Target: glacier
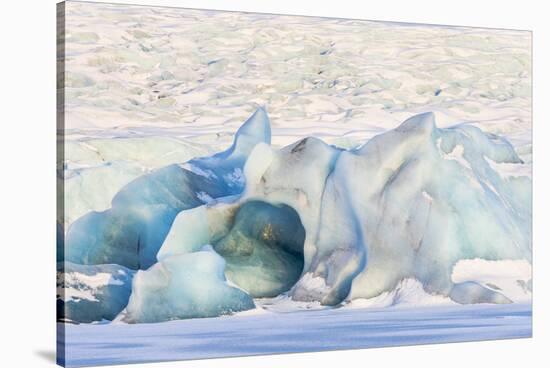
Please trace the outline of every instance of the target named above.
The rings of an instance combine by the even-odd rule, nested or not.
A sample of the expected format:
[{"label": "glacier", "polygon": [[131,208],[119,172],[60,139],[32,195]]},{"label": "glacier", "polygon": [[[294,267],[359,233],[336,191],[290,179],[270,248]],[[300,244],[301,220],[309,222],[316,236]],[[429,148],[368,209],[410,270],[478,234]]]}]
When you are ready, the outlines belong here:
[{"label": "glacier", "polygon": [[[136,273],[131,282],[131,292],[120,293],[127,304],[119,309],[119,319],[130,323],[163,321],[174,319],[216,316],[255,308],[254,298],[267,298],[285,295],[295,302],[308,302],[334,306],[393,294],[407,282],[427,295],[449,299],[456,303],[510,303],[516,300],[518,285],[530,285],[529,272],[508,280],[504,288],[479,277],[453,278],[455,268],[467,260],[470,268],[483,267],[489,262],[531,262],[531,178],[524,176],[508,176],[497,171],[499,165],[523,165],[521,160],[508,140],[467,123],[439,129],[431,112],[412,116],[396,128],[378,135],[361,145],[347,149],[328,144],[319,138],[309,137],[279,149],[271,145],[271,126],[265,109],[259,108],[236,133],[231,147],[223,152],[156,169],[131,181],[114,196],[109,209],[87,213],[69,225],[63,245],[66,260],[81,267],[101,267],[106,264],[115,264]],[[81,315],[75,312],[65,317],[76,322],[88,322],[100,315],[86,307]],[[529,296],[530,290],[526,287],[520,290]]]}]

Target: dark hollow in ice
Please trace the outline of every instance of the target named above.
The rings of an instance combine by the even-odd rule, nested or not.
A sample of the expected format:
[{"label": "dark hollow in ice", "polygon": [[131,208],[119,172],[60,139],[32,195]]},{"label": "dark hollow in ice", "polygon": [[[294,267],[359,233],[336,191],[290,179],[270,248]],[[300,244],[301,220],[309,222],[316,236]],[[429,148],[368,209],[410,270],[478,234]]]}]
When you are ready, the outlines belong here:
[{"label": "dark hollow in ice", "polygon": [[304,264],[303,250],[305,237],[305,231],[298,214],[292,207],[283,204],[274,205],[261,201],[253,200],[243,204],[236,213],[232,227],[228,234],[214,244],[214,248],[227,261],[226,272],[229,279],[245,290],[254,297],[274,297],[290,289],[298,280],[302,272]]}]

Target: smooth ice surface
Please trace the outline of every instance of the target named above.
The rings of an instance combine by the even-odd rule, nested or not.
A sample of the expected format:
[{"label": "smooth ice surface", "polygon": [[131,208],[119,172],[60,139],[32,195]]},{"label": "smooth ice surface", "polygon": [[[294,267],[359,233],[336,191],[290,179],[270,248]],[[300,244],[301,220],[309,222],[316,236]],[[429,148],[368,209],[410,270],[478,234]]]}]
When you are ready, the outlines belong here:
[{"label": "smooth ice surface", "polygon": [[[287,205],[296,210],[306,230],[304,249],[304,275],[291,292],[293,299],[335,305],[346,299],[371,298],[392,290],[404,279],[413,278],[419,281],[427,293],[448,296],[454,286],[451,274],[456,263],[463,259],[508,260],[531,260],[531,189],[529,177],[520,182],[499,174],[489,162],[523,164],[521,160],[507,140],[470,125],[459,125],[448,128],[436,128],[434,113],[426,113],[410,117],[398,127],[375,137],[356,149],[342,151],[314,138],[307,138],[280,150],[260,146],[253,150],[245,167],[246,187],[241,201],[252,199]],[[464,302],[470,289],[473,302],[479,298],[473,287],[461,288],[460,301]],[[497,289],[486,293],[501,293]]]},{"label": "smooth ice surface", "polygon": [[194,252],[200,250],[204,245],[209,243],[210,239],[208,227],[207,211],[205,206],[198,207],[181,211],[176,217],[167,236],[157,254],[157,259],[161,260],[167,256]]},{"label": "smooth ice surface", "polygon": [[118,324],[65,326],[66,338],[66,365],[71,366],[129,363],[281,353],[314,351],[329,349],[349,349],[435,343],[531,337],[531,304],[510,304],[506,305],[484,305],[433,307],[364,309],[347,308],[297,311],[293,313],[270,313],[177,321],[155,324],[128,325]]},{"label": "smooth ice surface", "polygon": [[179,319],[203,317],[213,317],[254,308],[254,303],[251,297],[243,291],[229,285],[226,281],[224,274],[225,261],[210,248],[197,252],[166,257],[147,270],[137,272],[132,283],[132,293],[126,309],[121,317],[122,321],[129,323],[151,323]]},{"label": "smooth ice surface", "polygon": [[73,263],[90,264],[116,263],[132,269],[145,269],[157,262],[156,255],[166,236],[176,215],[182,210],[195,207],[203,203],[198,194],[201,190],[214,197],[223,196],[226,192],[225,187],[220,181],[197,175],[176,165],[171,165],[135,179],[114,196],[111,209],[101,212],[91,212],[75,221],[68,229],[65,244],[65,259]]},{"label": "smooth ice surface", "polygon": [[303,269],[303,251],[305,232],[298,215],[291,207],[284,205],[275,206],[264,202],[256,201],[251,201],[243,204],[236,213],[232,228],[224,237],[215,243],[214,247],[219,254],[223,256],[227,263],[226,276],[253,297],[274,297],[290,289],[300,277]]}]

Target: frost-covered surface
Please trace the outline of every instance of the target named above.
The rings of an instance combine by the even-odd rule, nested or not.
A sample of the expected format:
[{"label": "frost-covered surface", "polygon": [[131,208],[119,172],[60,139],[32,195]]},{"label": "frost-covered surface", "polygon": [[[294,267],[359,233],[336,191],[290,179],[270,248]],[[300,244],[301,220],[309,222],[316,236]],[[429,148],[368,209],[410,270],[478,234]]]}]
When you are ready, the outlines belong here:
[{"label": "frost-covered surface", "polygon": [[298,311],[291,313],[275,313],[267,311],[263,314],[226,317],[211,319],[194,319],[153,324],[141,324],[65,325],[66,341],[66,362],[68,366],[130,363],[264,354],[316,351],[320,349],[347,349],[496,339],[523,338],[531,336],[531,305],[526,304],[492,305],[367,309],[333,309]]}]

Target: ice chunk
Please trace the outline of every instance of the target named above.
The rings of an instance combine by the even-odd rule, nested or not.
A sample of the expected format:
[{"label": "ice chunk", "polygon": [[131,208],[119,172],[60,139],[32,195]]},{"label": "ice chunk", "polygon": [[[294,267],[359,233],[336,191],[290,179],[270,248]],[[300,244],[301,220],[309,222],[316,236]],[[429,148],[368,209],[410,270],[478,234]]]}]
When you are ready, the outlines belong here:
[{"label": "ice chunk", "polygon": [[205,205],[191,209],[182,211],[177,215],[165,240],[157,255],[157,259],[161,260],[166,257],[171,255],[189,253],[197,251],[210,242],[210,236],[208,226],[207,211]]},{"label": "ice chunk", "polygon": [[450,298],[454,301],[461,304],[474,304],[481,303],[504,304],[511,303],[511,300],[500,293],[483,286],[475,282],[467,281],[468,282],[459,283],[453,286],[453,287],[449,294]]},{"label": "ice chunk", "polygon": [[196,192],[205,192],[212,197],[219,197],[226,194],[225,186],[220,182],[197,175],[176,165],[171,165],[138,178],[123,188],[113,199],[111,209],[103,212],[92,212],[82,217],[70,226],[66,238],[65,259],[71,262],[83,264],[93,264],[116,263],[132,269],[146,269],[156,262],[156,255],[168,232],[175,217],[180,211],[198,206],[203,204]]},{"label": "ice chunk", "polygon": [[[448,295],[453,285],[450,276],[454,265],[459,259],[476,258],[491,259],[530,259],[530,210],[517,204],[517,198],[513,188],[491,169],[483,157],[491,157],[496,160],[515,162],[519,160],[512,147],[502,139],[484,135],[478,128],[463,125],[446,129],[436,129],[429,114],[420,119],[415,117],[417,129],[408,119],[406,134],[399,128],[374,138],[365,145],[356,157],[346,153],[338,163],[335,175],[349,177],[358,172],[370,184],[360,189],[361,180],[348,180],[343,190],[356,194],[353,204],[359,214],[368,255],[368,266],[354,280],[350,298],[374,296],[392,288],[403,278],[416,277],[428,291]],[[467,164],[446,158],[458,145],[462,146],[462,158]],[[338,171],[345,168],[345,159],[356,165],[353,170]],[[439,138],[442,142],[438,148]]]},{"label": "ice chunk", "polygon": [[244,184],[242,173],[242,169],[252,150],[259,144],[264,144],[269,145],[271,142],[271,131],[269,119],[264,108],[258,108],[252,116],[240,127],[236,133],[232,146],[225,151],[216,154],[210,157],[199,158],[191,160],[188,164],[198,168],[203,172],[214,174],[217,178],[223,178],[225,182],[232,194],[237,194],[242,191]]},{"label": "ice chunk", "polygon": [[221,203],[210,206],[202,206],[181,212],[174,222],[168,235],[157,256],[160,261],[170,256],[195,252],[201,249],[204,244],[211,243],[219,254],[223,256],[227,263],[226,272],[228,279],[254,297],[273,297],[290,289],[301,275],[303,268],[303,248],[305,231],[298,215],[291,207],[252,200],[241,203]]},{"label": "ice chunk", "polygon": [[252,298],[242,290],[229,286],[224,277],[225,260],[210,249],[193,253],[169,256],[166,257],[146,271],[138,271],[132,283],[132,293],[122,320],[129,323],[151,323],[177,319],[207,317],[212,317],[255,308]]},{"label": "ice chunk", "polygon": [[234,143],[228,150],[218,154],[214,157],[221,157],[225,158],[246,160],[246,159],[254,147],[259,143],[265,143],[269,145],[271,142],[271,129],[267,113],[263,107],[259,107],[254,113],[238,130],[236,133]]},{"label": "ice chunk", "polygon": [[64,273],[58,271],[57,280],[58,319],[76,322],[89,322],[114,319],[126,306],[131,292],[131,283],[134,272],[122,266],[109,264],[110,265],[85,266],[66,262],[62,269]]}]

